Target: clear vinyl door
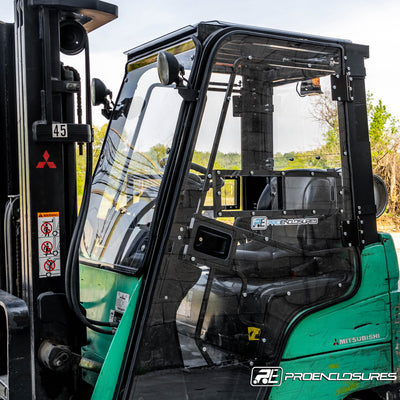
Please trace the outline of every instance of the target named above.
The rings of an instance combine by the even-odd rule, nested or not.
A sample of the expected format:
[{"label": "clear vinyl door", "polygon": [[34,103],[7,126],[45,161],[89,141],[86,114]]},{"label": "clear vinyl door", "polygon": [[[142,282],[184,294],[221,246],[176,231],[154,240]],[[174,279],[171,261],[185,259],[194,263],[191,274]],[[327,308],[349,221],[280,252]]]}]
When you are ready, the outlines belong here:
[{"label": "clear vinyl door", "polygon": [[[260,389],[250,383],[251,367],[278,364],[285,334],[289,325],[302,313],[338,301],[352,290],[356,276],[356,254],[352,246],[342,243],[342,227],[350,218],[350,196],[346,166],[342,165],[335,103],[330,100],[330,76],[340,72],[340,50],[336,48],[237,34],[222,42],[213,58],[206,91],[207,99],[192,155],[159,274],[137,361],[133,399],[256,399]],[[325,106],[334,113],[331,122],[318,118]]]}]

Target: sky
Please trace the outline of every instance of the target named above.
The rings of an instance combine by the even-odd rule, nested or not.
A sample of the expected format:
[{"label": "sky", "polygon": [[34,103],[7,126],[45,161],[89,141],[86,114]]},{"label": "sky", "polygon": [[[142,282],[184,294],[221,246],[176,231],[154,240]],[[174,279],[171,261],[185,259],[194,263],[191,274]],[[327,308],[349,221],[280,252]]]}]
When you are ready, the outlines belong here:
[{"label": "sky", "polygon": [[[400,119],[400,82],[399,78],[400,60],[400,48],[399,44],[400,32],[400,0],[339,0],[333,1],[299,0],[248,0],[244,1],[232,0],[189,0],[185,1],[169,0],[149,0],[145,1],[118,0],[111,2],[119,6],[119,18],[113,21],[90,34],[91,62],[91,75],[103,80],[116,96],[122,80],[126,58],[122,52],[187,25],[207,20],[219,20],[257,26],[339,38],[370,46],[370,58],[366,62],[367,77],[366,88],[374,94],[375,100],[382,99],[392,114]],[[0,21],[13,22],[13,0],[0,0]],[[94,124],[100,126],[107,121],[100,116],[100,110],[95,110],[94,115]],[[83,65],[78,59],[77,65]]]}]

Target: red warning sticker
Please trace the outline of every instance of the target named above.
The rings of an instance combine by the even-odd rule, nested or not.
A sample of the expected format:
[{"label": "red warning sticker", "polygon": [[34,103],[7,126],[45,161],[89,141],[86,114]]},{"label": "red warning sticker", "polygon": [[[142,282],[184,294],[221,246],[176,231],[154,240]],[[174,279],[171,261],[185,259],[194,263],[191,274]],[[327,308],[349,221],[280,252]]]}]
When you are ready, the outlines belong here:
[{"label": "red warning sticker", "polygon": [[39,278],[45,278],[60,276],[61,274],[60,259],[60,235],[59,212],[40,212],[37,214],[38,222],[38,242],[39,264]]}]

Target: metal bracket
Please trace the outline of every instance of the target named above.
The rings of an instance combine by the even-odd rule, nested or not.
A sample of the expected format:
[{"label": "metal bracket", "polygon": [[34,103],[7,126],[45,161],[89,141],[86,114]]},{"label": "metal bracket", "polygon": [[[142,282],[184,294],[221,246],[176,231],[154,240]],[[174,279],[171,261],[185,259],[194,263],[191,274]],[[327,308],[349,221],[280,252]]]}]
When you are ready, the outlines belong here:
[{"label": "metal bracket", "polygon": [[188,88],[189,87],[177,87],[178,91],[181,96],[185,101],[194,102],[198,100],[198,93],[196,90]]},{"label": "metal bracket", "polygon": [[81,90],[81,86],[80,82],[74,81],[53,80],[52,83],[52,89],[53,93],[77,93]]},{"label": "metal bracket", "polygon": [[350,74],[342,75],[337,74],[331,76],[332,100],[339,101],[344,101],[348,102],[354,100],[352,83],[353,79]]},{"label": "metal bracket", "polygon": [[[48,124],[42,121],[36,121],[33,125],[33,138],[35,142],[48,143],[89,143],[93,141],[91,129],[90,125],[84,124],[76,124],[58,123]],[[54,134],[53,127],[56,125],[62,126],[65,128],[58,134]]]},{"label": "metal bracket", "polygon": [[360,219],[352,220],[343,221],[342,226],[342,242],[345,247],[355,247],[353,246],[359,247],[359,246],[363,247],[362,232],[360,228]]}]

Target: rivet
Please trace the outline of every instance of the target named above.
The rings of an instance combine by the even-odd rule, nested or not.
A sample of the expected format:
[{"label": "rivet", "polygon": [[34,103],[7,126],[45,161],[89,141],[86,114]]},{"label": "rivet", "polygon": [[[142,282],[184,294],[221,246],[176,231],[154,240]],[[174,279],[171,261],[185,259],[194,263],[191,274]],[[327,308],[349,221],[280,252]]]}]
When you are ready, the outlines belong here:
[{"label": "rivet", "polygon": [[284,209],[283,214],[286,215],[287,213],[286,209],[285,211]]},{"label": "rivet", "polygon": [[247,293],[245,292],[243,292],[242,296],[245,297],[247,297]]},{"label": "rivet", "polygon": [[267,339],[266,341],[266,338],[263,338],[261,339],[263,343],[266,343]]},{"label": "rivet", "polygon": [[316,210],[312,210],[312,214],[316,214]]},{"label": "rivet", "polygon": [[178,237],[178,240],[182,240],[182,236],[180,234]]},{"label": "rivet", "polygon": [[253,58],[250,54],[247,58],[249,58],[247,59],[251,61]]},{"label": "rivet", "polygon": [[338,283],[338,287],[342,287],[342,283]]},{"label": "rivet", "polygon": [[220,216],[222,216],[222,212],[220,210],[218,213],[218,216],[222,217]]},{"label": "rivet", "polygon": [[207,351],[207,349],[204,345],[204,347],[202,347],[202,351],[205,352]]},{"label": "rivet", "polygon": [[191,257],[191,261],[193,262],[197,260],[196,259],[195,257]]},{"label": "rivet", "polygon": [[180,231],[183,232],[184,230],[184,228],[182,227],[180,227]]},{"label": "rivet", "polygon": [[341,101],[341,97],[338,97],[337,100],[340,101]]},{"label": "rivet", "polygon": [[269,237],[265,237],[264,239],[267,243],[269,241]]},{"label": "rivet", "polygon": [[252,216],[255,216],[256,214],[255,210],[254,212],[253,210],[251,213]]},{"label": "rivet", "polygon": [[348,151],[343,151],[345,152],[343,153],[346,157],[348,153],[346,152]]},{"label": "rivet", "polygon": [[332,87],[335,91],[337,87],[336,86],[336,85],[333,85]]},{"label": "rivet", "polygon": [[344,59],[345,60],[349,59],[348,58],[345,54]]},{"label": "rivet", "polygon": [[167,300],[168,300],[168,295],[164,296],[164,299]]},{"label": "rivet", "polygon": [[291,296],[291,292],[289,291],[287,291],[287,296]]},{"label": "rivet", "polygon": [[211,176],[213,175],[209,174],[206,176],[210,179],[213,177]]},{"label": "rivet", "polygon": [[250,171],[250,175],[254,175],[254,171]]}]

